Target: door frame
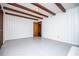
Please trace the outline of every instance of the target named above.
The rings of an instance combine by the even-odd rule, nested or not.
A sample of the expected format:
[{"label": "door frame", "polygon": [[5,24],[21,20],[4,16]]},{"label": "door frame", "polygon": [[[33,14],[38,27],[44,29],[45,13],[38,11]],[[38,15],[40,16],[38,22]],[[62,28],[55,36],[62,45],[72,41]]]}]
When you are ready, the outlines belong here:
[{"label": "door frame", "polygon": [[0,49],[2,47],[3,43],[3,10],[0,9],[0,13],[1,19],[0,18],[1,22],[0,27],[1,25],[0,30]]}]

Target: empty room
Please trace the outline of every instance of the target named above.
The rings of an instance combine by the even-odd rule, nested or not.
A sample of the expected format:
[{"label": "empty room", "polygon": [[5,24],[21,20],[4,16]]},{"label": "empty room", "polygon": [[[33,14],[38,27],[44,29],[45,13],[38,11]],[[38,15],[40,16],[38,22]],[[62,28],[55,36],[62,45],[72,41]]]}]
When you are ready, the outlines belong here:
[{"label": "empty room", "polygon": [[0,3],[0,56],[79,56],[79,3]]}]

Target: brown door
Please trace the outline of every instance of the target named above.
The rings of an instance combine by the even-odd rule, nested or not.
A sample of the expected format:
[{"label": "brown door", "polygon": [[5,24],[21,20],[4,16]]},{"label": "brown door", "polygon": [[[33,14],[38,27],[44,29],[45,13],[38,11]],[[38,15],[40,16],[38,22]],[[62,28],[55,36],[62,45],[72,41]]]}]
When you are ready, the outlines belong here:
[{"label": "brown door", "polygon": [[3,43],[3,12],[4,11],[0,10],[0,49]]},{"label": "brown door", "polygon": [[38,22],[34,22],[33,27],[34,27],[34,31],[33,35],[34,37],[38,37]]},{"label": "brown door", "polygon": [[33,36],[36,37],[41,37],[41,22],[34,22],[34,31]]}]

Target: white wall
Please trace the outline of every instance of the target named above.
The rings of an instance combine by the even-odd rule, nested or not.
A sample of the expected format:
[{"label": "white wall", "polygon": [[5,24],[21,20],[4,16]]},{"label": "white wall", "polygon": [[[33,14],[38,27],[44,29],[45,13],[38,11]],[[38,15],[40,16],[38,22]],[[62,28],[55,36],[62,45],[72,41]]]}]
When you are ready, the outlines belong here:
[{"label": "white wall", "polygon": [[47,38],[54,40],[65,42],[79,45],[79,7],[75,7],[75,8],[70,9],[65,12],[67,13],[62,13],[64,12],[56,14],[56,16],[49,17],[48,19],[46,18],[43,20],[42,25],[42,37]]},{"label": "white wall", "polygon": [[33,21],[28,19],[23,18],[15,16],[7,15],[5,13],[4,18],[4,40],[9,40],[22,38],[33,37],[32,33],[33,35]]}]

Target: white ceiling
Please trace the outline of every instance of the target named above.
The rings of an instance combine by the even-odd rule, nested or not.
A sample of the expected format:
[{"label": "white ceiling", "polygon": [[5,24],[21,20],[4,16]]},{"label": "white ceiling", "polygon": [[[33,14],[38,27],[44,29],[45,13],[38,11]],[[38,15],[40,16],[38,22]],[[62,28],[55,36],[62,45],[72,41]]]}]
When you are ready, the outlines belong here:
[{"label": "white ceiling", "polygon": [[[54,3],[39,3],[47,8],[53,12],[56,13],[56,14],[60,12],[64,13]],[[36,10],[38,8],[38,12],[40,12],[40,13],[48,15],[48,16],[53,16],[51,14],[29,3],[19,3],[21,5],[31,9]],[[79,6],[79,3],[61,3],[65,9],[67,10],[71,8],[77,7],[76,6]],[[6,7],[12,8],[21,11],[42,17],[42,16],[36,14],[25,10],[15,7],[11,5],[8,5],[8,4],[3,4],[3,6],[6,6]],[[8,12],[10,11],[4,10]],[[11,12],[11,11],[10,12]],[[26,15],[25,16],[26,16]]]},{"label": "white ceiling", "polygon": [[[54,3],[41,3],[42,5],[46,7],[50,10],[55,13],[62,12]],[[61,3],[63,7],[67,10],[68,9],[73,8],[77,6],[79,6],[79,3]]]}]

